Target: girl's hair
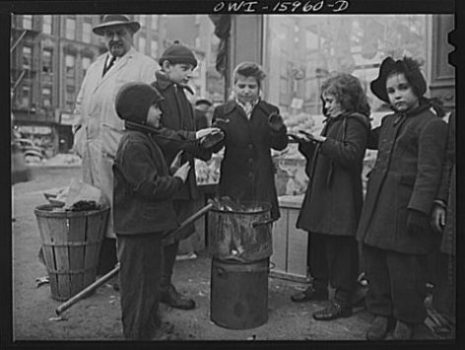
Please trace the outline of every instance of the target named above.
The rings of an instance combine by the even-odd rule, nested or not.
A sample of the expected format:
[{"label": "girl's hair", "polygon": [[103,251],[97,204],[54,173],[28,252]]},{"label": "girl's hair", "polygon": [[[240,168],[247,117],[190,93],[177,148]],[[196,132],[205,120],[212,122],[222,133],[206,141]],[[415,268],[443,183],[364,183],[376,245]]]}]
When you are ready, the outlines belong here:
[{"label": "girl's hair", "polygon": [[253,62],[241,62],[234,70],[233,75],[233,79],[234,83],[236,83],[238,79],[238,75],[240,75],[246,77],[253,77],[256,79],[259,89],[261,86],[261,81],[267,76],[261,67],[261,66]]},{"label": "girl's hair", "polygon": [[368,103],[366,95],[359,80],[355,77],[346,73],[339,73],[331,75],[326,81],[324,81],[321,87],[321,98],[323,102],[323,114],[326,115],[323,98],[324,93],[333,95],[338,103],[340,103],[343,109],[348,112],[357,112],[369,117],[370,113],[370,107]]}]

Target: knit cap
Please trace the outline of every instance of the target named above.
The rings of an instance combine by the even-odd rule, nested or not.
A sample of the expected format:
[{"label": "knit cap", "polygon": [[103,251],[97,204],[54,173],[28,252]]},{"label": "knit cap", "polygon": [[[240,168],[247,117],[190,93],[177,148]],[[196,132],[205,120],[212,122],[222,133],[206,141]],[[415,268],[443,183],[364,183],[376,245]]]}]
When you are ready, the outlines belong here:
[{"label": "knit cap", "polygon": [[191,64],[194,69],[197,65],[197,61],[194,54],[192,50],[176,41],[175,40],[174,44],[167,48],[163,53],[159,60],[159,64],[162,65],[164,61],[168,60],[172,64]]},{"label": "knit cap", "polygon": [[117,114],[121,119],[134,122],[141,124],[145,124],[147,120],[147,116],[150,106],[158,103],[163,100],[162,95],[153,87],[147,84],[141,83],[127,83],[121,87],[116,96],[115,103],[115,107]]}]

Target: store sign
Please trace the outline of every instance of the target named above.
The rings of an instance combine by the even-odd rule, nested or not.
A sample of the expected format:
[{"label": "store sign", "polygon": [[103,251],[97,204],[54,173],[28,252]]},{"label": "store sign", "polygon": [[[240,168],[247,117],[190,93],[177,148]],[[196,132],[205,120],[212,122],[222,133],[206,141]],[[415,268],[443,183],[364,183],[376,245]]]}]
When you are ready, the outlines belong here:
[{"label": "store sign", "polygon": [[18,126],[18,131],[22,133],[28,134],[47,135],[51,134],[53,132],[52,131],[51,127],[43,126]]},{"label": "store sign", "polygon": [[61,124],[64,125],[73,125],[74,123],[74,115],[72,114],[66,113],[62,113],[61,116]]}]

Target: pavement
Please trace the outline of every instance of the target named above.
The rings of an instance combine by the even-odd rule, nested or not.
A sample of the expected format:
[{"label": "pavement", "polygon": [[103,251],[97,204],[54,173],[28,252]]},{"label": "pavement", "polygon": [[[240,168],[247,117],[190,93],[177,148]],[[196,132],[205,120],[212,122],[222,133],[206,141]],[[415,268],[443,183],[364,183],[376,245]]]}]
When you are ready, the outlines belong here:
[{"label": "pavement", "polygon": [[[118,292],[108,283],[101,287],[93,294],[75,305],[58,317],[54,311],[61,303],[51,298],[50,285],[42,280],[36,281],[36,279],[47,275],[46,267],[40,263],[37,254],[41,245],[39,231],[33,211],[35,207],[46,202],[43,192],[49,189],[67,186],[73,177],[80,178],[80,166],[32,167],[32,181],[16,184],[13,191],[12,252],[13,266],[13,332],[14,340],[84,340],[88,341],[105,340],[123,340],[121,328],[121,318]],[[160,311],[163,320],[174,326],[170,339],[184,341],[196,340],[237,341],[326,341],[345,340],[365,342],[365,333],[373,318],[362,306],[354,309],[354,314],[350,317],[327,322],[313,320],[312,313],[325,306],[325,302],[292,303],[289,298],[295,291],[305,289],[304,284],[277,278],[269,278],[268,287],[268,298],[267,323],[253,329],[235,330],[220,327],[211,320],[210,300],[211,286],[210,276],[211,270],[211,259],[205,249],[197,252],[195,259],[181,259],[175,263],[174,283],[180,291],[193,297],[198,305],[195,310],[185,311],[173,309],[161,303]],[[435,342],[440,339],[423,325],[416,330],[415,339]]]}]

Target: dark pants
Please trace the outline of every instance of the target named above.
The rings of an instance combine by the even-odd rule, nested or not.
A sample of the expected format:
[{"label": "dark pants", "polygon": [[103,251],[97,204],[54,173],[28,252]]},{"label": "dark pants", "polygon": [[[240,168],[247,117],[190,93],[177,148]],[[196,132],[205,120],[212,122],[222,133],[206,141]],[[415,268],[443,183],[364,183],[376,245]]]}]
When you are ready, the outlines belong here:
[{"label": "dark pants", "polygon": [[[180,234],[180,239],[171,239],[167,237],[164,248],[164,263],[163,274],[161,284],[163,286],[168,286],[171,282],[174,266],[175,261],[179,245],[179,240],[187,237],[195,231],[194,225],[192,224],[186,227]],[[183,201],[179,200],[173,202],[174,207],[178,220],[180,223],[189,217],[194,213],[194,201]]]},{"label": "dark pants", "polygon": [[163,261],[162,234],[155,233],[153,234],[118,235],[118,258],[120,262],[120,273],[119,271],[122,320],[124,337],[129,340],[150,340],[156,335],[156,331],[161,323],[158,314],[159,290]]},{"label": "dark pants", "polygon": [[369,282],[369,288],[366,300],[368,311],[376,315],[391,317],[406,323],[417,324],[423,323],[426,317],[426,311],[424,303],[426,295],[426,278],[427,262],[426,255],[420,255],[406,254],[375,248],[370,246],[364,245],[363,252],[365,259],[367,271],[367,278]]},{"label": "dark pants", "polygon": [[105,237],[102,242],[99,258],[97,269],[97,275],[103,275],[113,269],[117,263],[116,243],[116,239],[110,238]]},{"label": "dark pants", "polygon": [[309,257],[309,267],[310,273],[313,278],[313,286],[317,289],[328,289],[328,281],[335,290],[335,299],[342,303],[350,303],[356,284],[358,273],[358,257],[357,244],[355,238],[351,236],[336,236],[314,233],[309,233],[310,246]]}]

